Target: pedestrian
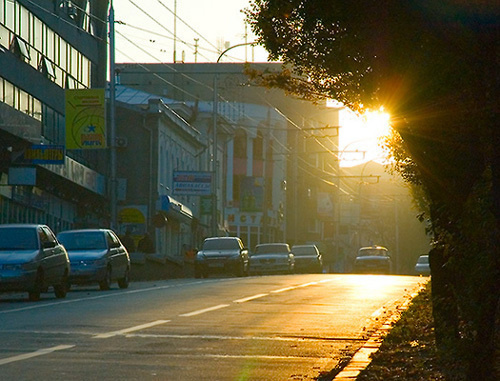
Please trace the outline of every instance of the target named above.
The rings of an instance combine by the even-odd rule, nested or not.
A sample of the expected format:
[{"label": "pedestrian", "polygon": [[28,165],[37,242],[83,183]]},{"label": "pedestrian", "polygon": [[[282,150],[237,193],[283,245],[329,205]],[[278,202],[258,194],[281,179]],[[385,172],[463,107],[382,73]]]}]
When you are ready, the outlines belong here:
[{"label": "pedestrian", "polygon": [[152,254],[155,253],[155,249],[153,241],[149,233],[146,232],[143,237],[138,243],[138,248],[137,246],[138,251],[144,253],[148,254]]},{"label": "pedestrian", "polygon": [[127,228],[125,235],[121,236],[120,239],[122,243],[125,247],[129,253],[135,252],[136,248],[135,247],[135,242],[133,236],[132,238],[131,230]]}]

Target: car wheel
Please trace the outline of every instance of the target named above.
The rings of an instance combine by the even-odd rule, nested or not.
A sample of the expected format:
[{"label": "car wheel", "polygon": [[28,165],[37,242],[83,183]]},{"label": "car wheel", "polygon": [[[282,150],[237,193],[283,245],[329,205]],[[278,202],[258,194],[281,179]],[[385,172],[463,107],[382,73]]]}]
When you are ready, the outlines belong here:
[{"label": "car wheel", "polygon": [[68,275],[66,271],[60,283],[61,284],[54,285],[54,291],[56,298],[62,298],[66,297],[67,292],[68,288],[67,289],[68,281]]},{"label": "car wheel", "polygon": [[40,269],[38,269],[34,284],[33,289],[29,291],[29,300],[32,301],[36,301],[40,300],[40,295],[42,290],[43,284],[43,280],[44,276],[43,275],[43,271]]},{"label": "car wheel", "polygon": [[100,290],[104,291],[110,289],[111,281],[111,269],[109,266],[106,270],[105,276],[104,277],[99,283]]},{"label": "car wheel", "polygon": [[118,284],[119,288],[123,289],[128,288],[129,284],[129,268],[127,268],[125,272],[124,277],[118,279]]}]

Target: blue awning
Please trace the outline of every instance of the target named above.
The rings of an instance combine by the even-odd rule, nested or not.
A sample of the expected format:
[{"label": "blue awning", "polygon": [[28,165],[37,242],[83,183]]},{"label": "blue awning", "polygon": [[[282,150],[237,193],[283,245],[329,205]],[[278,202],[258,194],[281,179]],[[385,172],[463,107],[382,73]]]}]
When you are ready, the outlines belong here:
[{"label": "blue awning", "polygon": [[190,224],[193,218],[192,210],[180,202],[176,200],[170,196],[164,196],[160,196],[160,205],[159,209],[165,212],[167,216],[171,218],[185,223]]}]

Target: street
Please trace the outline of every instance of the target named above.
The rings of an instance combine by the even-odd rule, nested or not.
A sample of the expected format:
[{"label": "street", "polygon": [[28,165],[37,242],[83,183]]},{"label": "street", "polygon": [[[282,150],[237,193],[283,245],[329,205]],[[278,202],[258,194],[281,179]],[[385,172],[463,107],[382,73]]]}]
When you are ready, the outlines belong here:
[{"label": "street", "polygon": [[99,291],[97,287],[76,287],[63,299],[56,299],[52,293],[43,294],[40,302],[28,302],[25,294],[0,294],[0,379],[11,380],[294,380],[312,380],[334,368],[343,357],[353,353],[387,317],[401,301],[419,286],[422,278],[406,276],[320,274],[261,276],[243,278],[175,279],[163,281],[131,283],[129,289],[121,290],[115,285],[108,291]]}]

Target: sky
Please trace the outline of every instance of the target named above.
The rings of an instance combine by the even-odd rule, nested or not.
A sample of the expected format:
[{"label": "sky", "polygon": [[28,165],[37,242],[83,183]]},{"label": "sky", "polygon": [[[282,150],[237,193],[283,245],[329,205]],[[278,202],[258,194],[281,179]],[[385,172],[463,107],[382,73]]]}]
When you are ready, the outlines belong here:
[{"label": "sky", "polygon": [[[245,29],[244,15],[241,10],[250,6],[250,0],[114,0],[116,47],[115,59],[117,63],[130,62],[152,63],[165,62],[169,63],[174,61],[174,34],[177,38],[175,44],[176,62],[216,62],[221,51],[234,45],[254,41],[255,37],[249,28]],[[370,159],[380,161],[383,154],[378,145],[378,134],[387,131],[387,126],[382,126],[379,116],[365,120],[357,118],[350,112],[344,110],[341,115],[340,141],[339,149],[345,151],[341,156],[341,166],[351,166],[361,164]],[[261,47],[244,46],[231,49],[221,58],[220,62],[267,62],[267,52]],[[174,26],[174,9],[177,15],[177,22]],[[195,44],[199,53],[195,55]],[[361,153],[353,152],[357,150]]]},{"label": "sky", "polygon": [[[116,62],[173,62],[174,41],[173,36],[177,36],[175,47],[176,53],[176,61],[195,62],[195,39],[198,39],[198,47],[197,62],[215,62],[223,48],[238,44],[255,41],[255,36],[251,33],[250,28],[245,29],[244,14],[240,11],[249,6],[250,2],[246,0],[114,0],[115,20],[119,22],[116,26]],[[263,48],[259,47],[253,48],[249,46],[232,49],[221,61],[245,62],[245,56],[248,61],[261,62],[267,61],[267,54]],[[176,10],[177,22],[174,26],[174,10]]]}]

